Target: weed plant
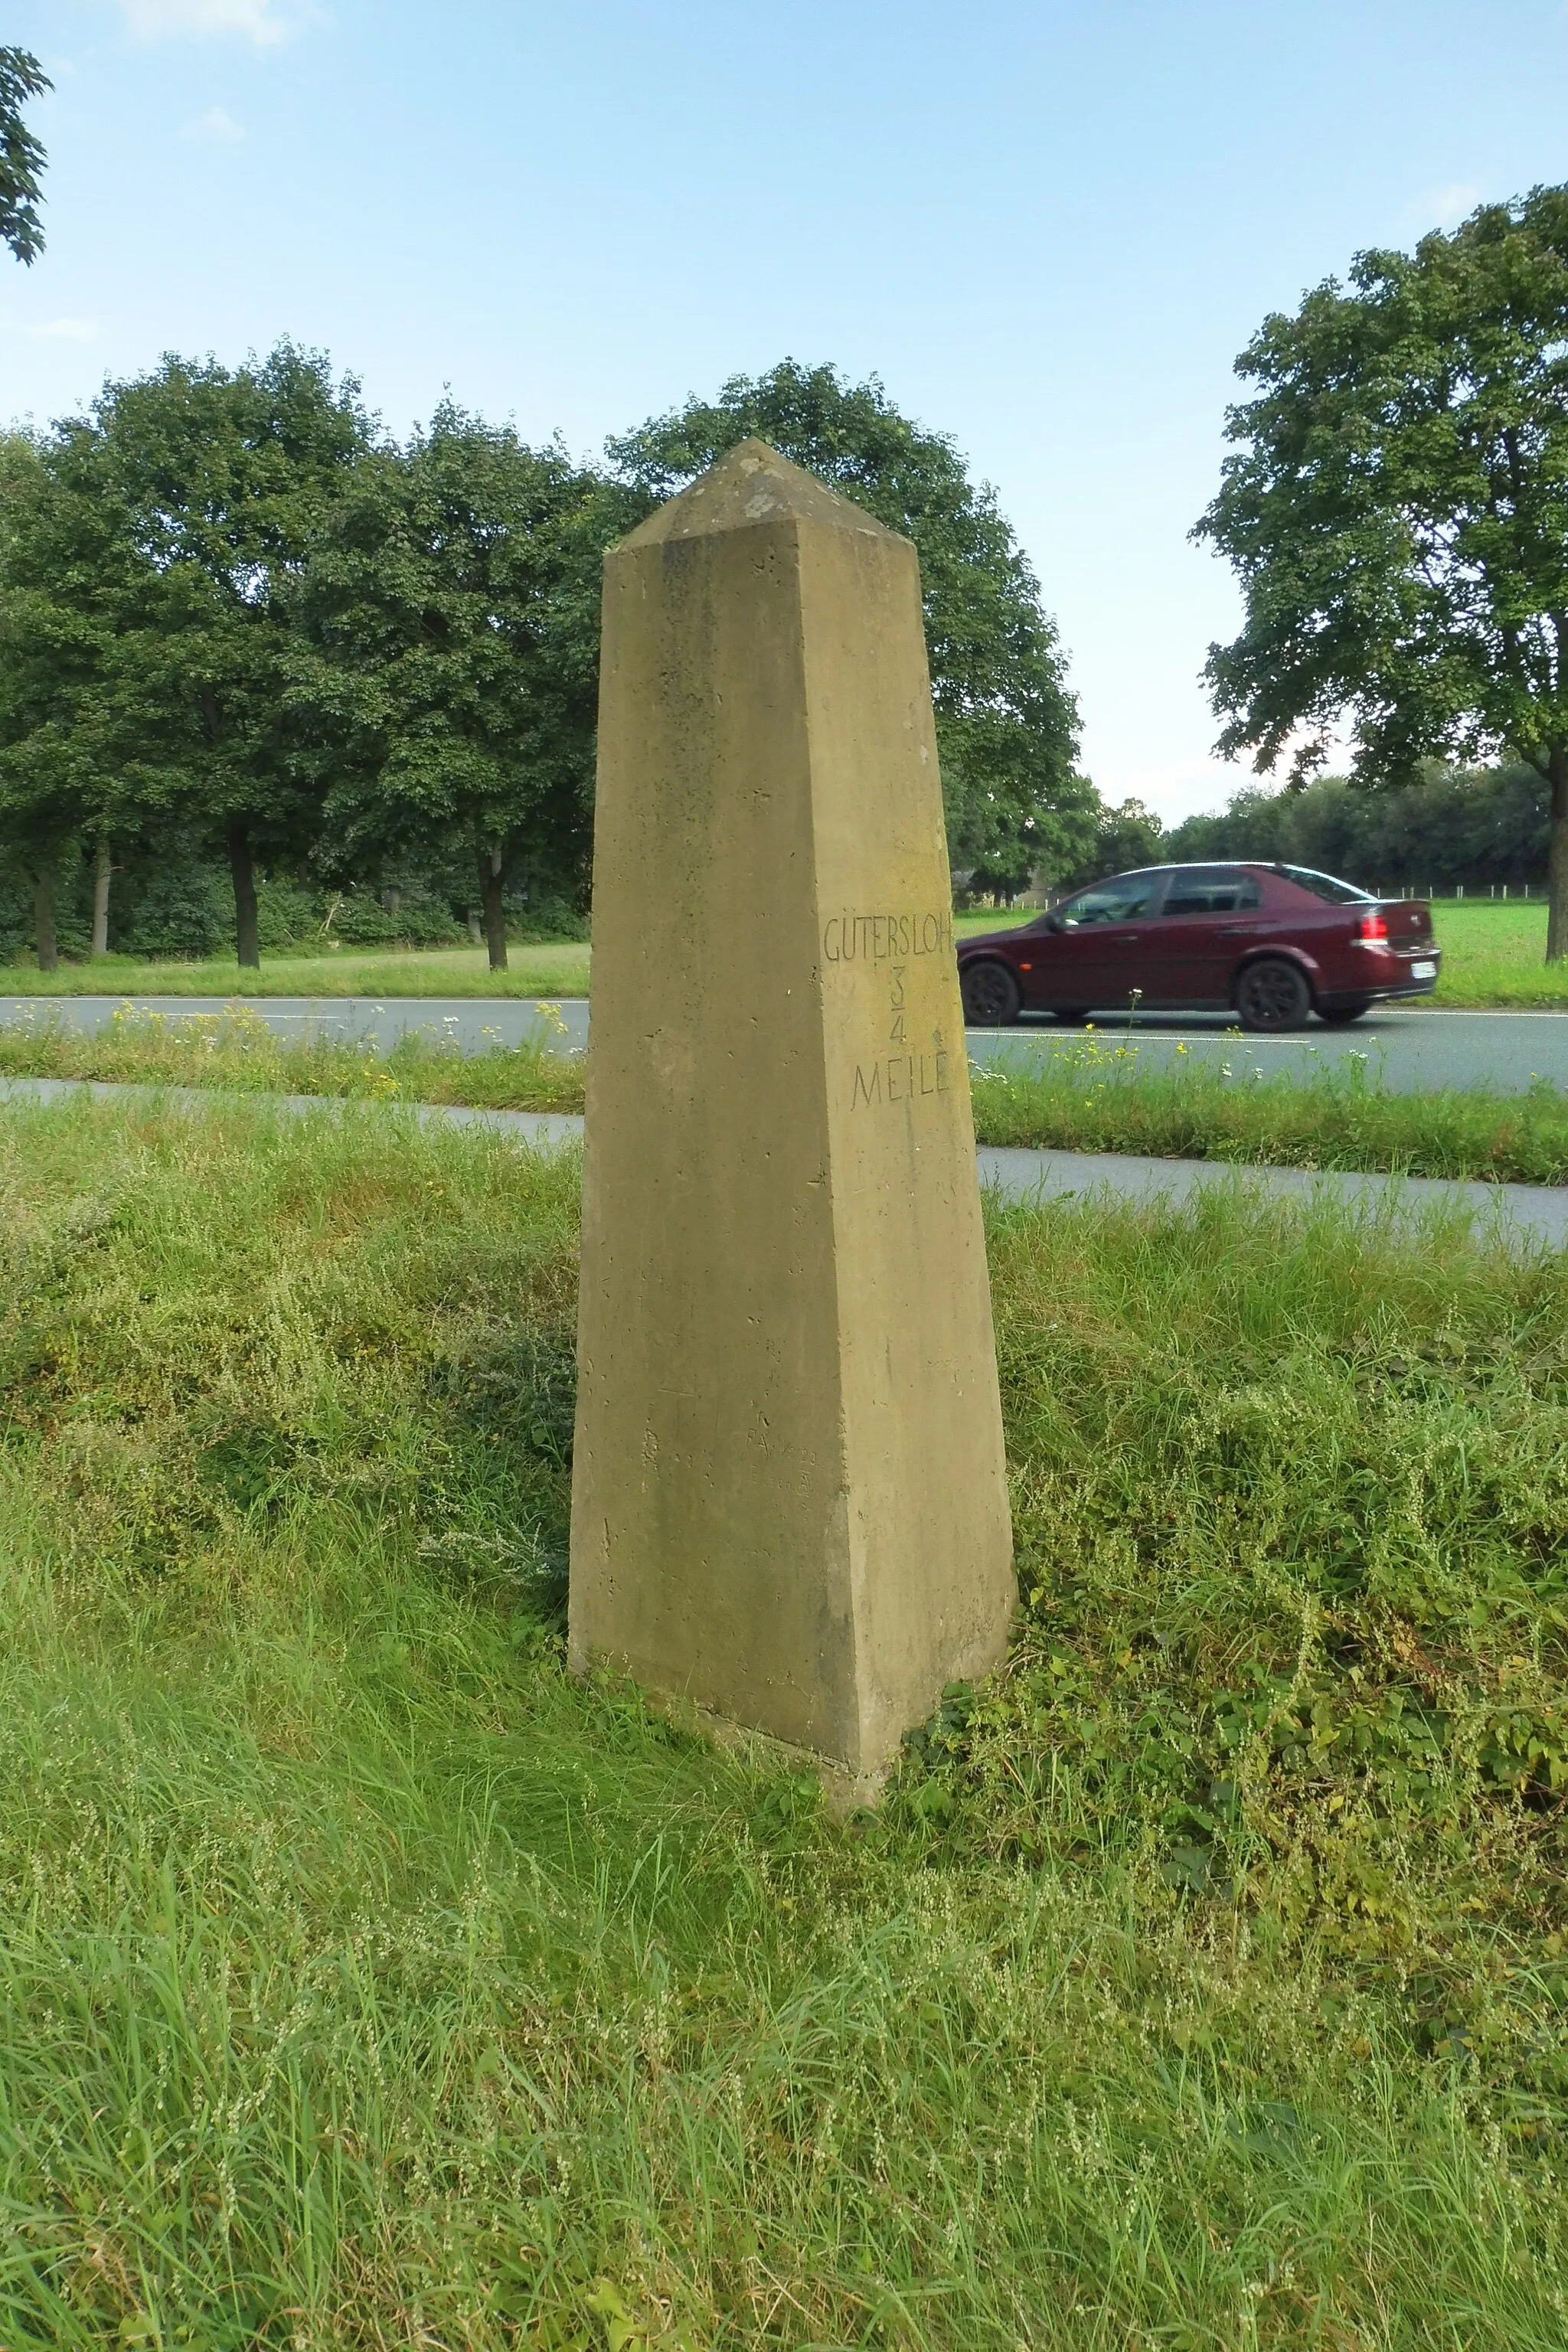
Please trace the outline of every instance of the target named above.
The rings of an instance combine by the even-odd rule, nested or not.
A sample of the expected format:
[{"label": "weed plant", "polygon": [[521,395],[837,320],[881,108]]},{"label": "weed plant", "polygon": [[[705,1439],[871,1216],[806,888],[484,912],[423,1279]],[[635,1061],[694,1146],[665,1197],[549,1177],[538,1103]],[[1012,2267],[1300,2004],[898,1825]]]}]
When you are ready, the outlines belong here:
[{"label": "weed plant", "polygon": [[[1544,1081],[1520,1096],[1462,1088],[1413,1096],[1385,1090],[1361,1056],[1318,1066],[1310,1076],[1254,1076],[1238,1056],[1235,1070],[1190,1060],[1163,1071],[1147,1066],[1134,1045],[1095,1035],[1054,1045],[1048,1055],[1013,1055],[971,1071],[976,1135],[982,1144],[1223,1160],[1244,1163],[1557,1184],[1568,1181],[1568,1097]],[[37,1076],[560,1112],[583,1109],[584,1059],[563,1047],[559,1013],[545,1005],[535,1034],[516,1049],[500,1045],[468,1057],[434,1039],[406,1038],[384,1057],[351,1043],[280,1043],[259,1016],[238,1005],[221,1015],[142,1014],[128,1007],[98,1036],[86,1036],[34,1014],[0,1026],[0,1076]]]},{"label": "weed plant", "polygon": [[910,1747],[880,1813],[836,1825],[807,1775],[710,1751],[612,1679],[577,1685],[563,1667],[561,1600],[571,1436],[578,1163],[354,1104],[304,1129],[241,1104],[198,1121],[83,1103],[0,1116],[0,2343],[57,2347],[847,2347],[1555,2352],[1568,2337],[1563,1833],[1568,1501],[1568,1286],[1562,1263],[1494,1253],[1457,1224],[1386,1228],[1209,1196],[1185,1210],[996,1212],[989,1235],[1024,1601],[1009,1667],[945,1703]]},{"label": "weed plant", "polygon": [[1515,1095],[1477,1087],[1405,1093],[1386,1089],[1367,1056],[1352,1053],[1293,1072],[1264,1076],[1237,1055],[1233,1065],[1196,1059],[1178,1044],[1173,1065],[1152,1066],[1134,1045],[1108,1033],[1058,1045],[1046,1055],[1010,1054],[970,1071],[976,1135],[984,1144],[1205,1159],[1321,1170],[1365,1170],[1546,1184],[1568,1182],[1568,1096],[1545,1079]]},{"label": "weed plant", "polygon": [[533,1034],[515,1048],[496,1045],[468,1058],[438,1036],[405,1035],[385,1055],[363,1044],[327,1038],[301,1041],[277,1037],[258,1013],[237,1003],[219,1014],[145,1013],[127,1004],[96,1034],[80,1033],[56,1019],[31,1012],[0,1026],[0,1076],[36,1076],[237,1091],[575,1112],[583,1109],[584,1076],[582,1056],[563,1045],[564,1025],[556,1006],[543,1005]]}]

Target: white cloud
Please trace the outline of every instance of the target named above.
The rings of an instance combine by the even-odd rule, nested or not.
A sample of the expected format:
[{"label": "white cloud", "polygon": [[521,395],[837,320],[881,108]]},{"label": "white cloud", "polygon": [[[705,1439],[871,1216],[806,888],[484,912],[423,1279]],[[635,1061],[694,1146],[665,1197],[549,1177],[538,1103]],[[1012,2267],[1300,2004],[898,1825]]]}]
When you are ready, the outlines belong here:
[{"label": "white cloud", "polygon": [[1407,210],[1412,222],[1422,228],[1452,228],[1470,214],[1481,201],[1482,190],[1472,183],[1456,182],[1443,184],[1427,191],[1413,202]]},{"label": "white cloud", "polygon": [[290,26],[277,14],[273,0],[120,0],[132,33],[143,40],[190,35],[238,34],[263,47],[276,45],[289,38]]},{"label": "white cloud", "polygon": [[183,135],[191,140],[205,142],[231,143],[244,140],[247,134],[243,126],[237,121],[220,106],[214,106],[184,125]]}]

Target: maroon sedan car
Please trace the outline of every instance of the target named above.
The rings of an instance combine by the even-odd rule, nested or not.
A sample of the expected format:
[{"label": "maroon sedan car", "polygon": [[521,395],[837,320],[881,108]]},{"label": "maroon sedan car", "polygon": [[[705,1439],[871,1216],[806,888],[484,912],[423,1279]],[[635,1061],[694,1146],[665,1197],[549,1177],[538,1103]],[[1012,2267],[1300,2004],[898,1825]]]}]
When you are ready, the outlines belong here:
[{"label": "maroon sedan car", "polygon": [[1024,1010],[1037,1010],[1071,1023],[1100,1010],[1154,1009],[1230,1010],[1248,1031],[1288,1031],[1315,1013],[1331,1024],[1354,1021],[1377,1001],[1430,994],[1441,962],[1426,903],[1378,900],[1348,883],[1299,866],[1244,863],[1142,868],[1094,884],[1025,927],[961,940],[958,953],[964,1018],[971,1026],[1006,1025]]}]

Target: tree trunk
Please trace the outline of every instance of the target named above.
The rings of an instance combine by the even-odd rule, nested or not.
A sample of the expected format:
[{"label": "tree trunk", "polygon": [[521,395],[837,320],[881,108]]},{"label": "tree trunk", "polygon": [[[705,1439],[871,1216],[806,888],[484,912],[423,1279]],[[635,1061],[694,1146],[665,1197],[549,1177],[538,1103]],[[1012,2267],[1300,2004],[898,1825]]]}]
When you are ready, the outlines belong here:
[{"label": "tree trunk", "polygon": [[93,908],[90,953],[96,959],[108,954],[108,920],[110,891],[111,864],[110,844],[101,837],[96,845],[95,858]]},{"label": "tree trunk", "polygon": [[1546,960],[1550,963],[1568,957],[1568,743],[1557,742],[1552,748],[1548,770],[1551,785],[1551,820],[1548,890],[1549,913]]},{"label": "tree trunk", "polygon": [[254,863],[247,825],[241,821],[236,821],[228,830],[228,845],[236,909],[237,957],[241,968],[260,969]]},{"label": "tree trunk", "polygon": [[477,946],[483,943],[484,936],[482,916],[479,908],[472,908],[468,910],[467,920],[469,939],[472,944]]},{"label": "tree trunk", "polygon": [[502,851],[500,843],[480,846],[477,857],[489,966],[493,972],[509,968],[502,889]]},{"label": "tree trunk", "polygon": [[37,961],[41,972],[54,973],[59,968],[56,929],[56,864],[50,857],[40,863],[34,872],[34,913]]}]

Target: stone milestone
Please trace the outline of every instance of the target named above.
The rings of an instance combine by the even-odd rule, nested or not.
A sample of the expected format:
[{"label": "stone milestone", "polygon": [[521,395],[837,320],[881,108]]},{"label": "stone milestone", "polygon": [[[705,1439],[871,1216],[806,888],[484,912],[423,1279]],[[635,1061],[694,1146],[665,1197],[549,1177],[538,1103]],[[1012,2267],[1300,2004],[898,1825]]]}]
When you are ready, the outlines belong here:
[{"label": "stone milestone", "polygon": [[593,1041],[588,1087],[570,1605],[573,1663],[609,1662],[652,1688],[809,1750],[870,1783],[950,1681],[980,1674],[1001,1659],[1015,1591],[997,1381],[916,550],[755,439],[743,444],[612,550],[605,566],[595,841]]}]

